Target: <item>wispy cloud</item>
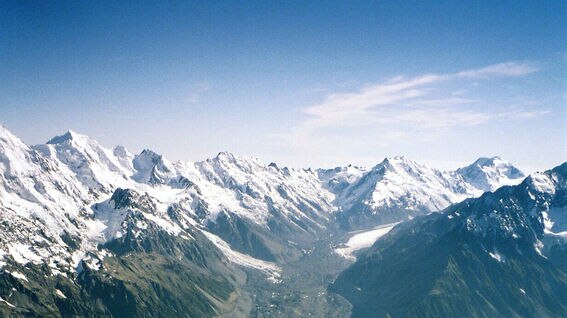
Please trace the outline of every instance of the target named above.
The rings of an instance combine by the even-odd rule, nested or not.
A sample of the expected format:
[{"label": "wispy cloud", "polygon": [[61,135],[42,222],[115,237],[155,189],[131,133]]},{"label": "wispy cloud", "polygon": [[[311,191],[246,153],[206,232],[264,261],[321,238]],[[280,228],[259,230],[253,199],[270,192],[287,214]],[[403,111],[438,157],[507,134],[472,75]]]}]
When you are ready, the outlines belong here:
[{"label": "wispy cloud", "polygon": [[189,90],[184,100],[186,103],[190,103],[194,104],[199,102],[203,94],[209,90],[211,85],[207,82],[201,82],[193,85]]},{"label": "wispy cloud", "polygon": [[438,85],[444,82],[466,79],[486,79],[494,77],[516,77],[536,72],[537,68],[531,64],[516,62],[497,64],[478,69],[468,70],[450,74],[428,74],[411,78],[397,77],[380,84],[369,85],[351,93],[338,93],[328,94],[321,103],[306,108],[302,111],[310,117],[300,125],[304,128],[312,128],[336,126],[357,126],[375,123],[392,123],[400,121],[415,122],[420,122],[426,125],[441,126],[461,124],[477,124],[487,120],[489,116],[483,113],[457,109],[454,106],[478,102],[478,100],[462,97],[453,97],[450,93],[446,96],[434,97],[432,92],[436,90]]},{"label": "wispy cloud", "polygon": [[486,79],[492,77],[510,77],[521,76],[536,72],[539,70],[536,66],[530,63],[514,62],[506,62],[508,63],[503,63],[491,65],[483,68],[463,71],[456,74],[454,74],[458,77],[465,78],[477,78]]},{"label": "wispy cloud", "polygon": [[516,110],[514,111],[510,111],[498,113],[497,115],[499,118],[510,119],[528,119],[537,117],[549,114],[551,112],[548,110]]},{"label": "wispy cloud", "polygon": [[425,131],[430,130],[448,129],[455,126],[472,126],[482,124],[494,119],[503,118],[526,118],[544,115],[547,111],[535,110],[496,111],[487,107],[486,102],[477,98],[468,98],[467,90],[461,89],[455,94],[455,88],[450,89],[446,86],[466,84],[471,85],[475,82],[489,80],[495,78],[508,78],[524,76],[539,71],[535,64],[520,62],[508,62],[479,68],[444,74],[426,74],[410,78],[398,76],[377,84],[367,85],[352,92],[327,94],[320,103],[306,107],[301,111],[308,116],[286,136],[290,140],[304,140],[327,133],[333,130],[377,126],[381,127],[380,137],[384,139],[393,138],[401,138],[400,127],[406,126],[413,130]]}]

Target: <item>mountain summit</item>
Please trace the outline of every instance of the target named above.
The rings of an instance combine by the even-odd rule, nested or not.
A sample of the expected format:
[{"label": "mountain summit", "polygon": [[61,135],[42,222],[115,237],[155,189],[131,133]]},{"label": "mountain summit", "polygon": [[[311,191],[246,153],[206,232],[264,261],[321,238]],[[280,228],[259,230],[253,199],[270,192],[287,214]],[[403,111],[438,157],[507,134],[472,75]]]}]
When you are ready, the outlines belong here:
[{"label": "mountain summit", "polygon": [[[324,172],[327,188],[336,193],[335,203],[339,209],[338,217],[346,228],[360,228],[369,223],[389,223],[411,218],[417,215],[441,210],[453,203],[459,202],[467,198],[481,195],[484,191],[492,191],[500,185],[519,183],[524,177],[521,171],[505,161],[497,157],[479,159],[469,166],[452,171],[441,171],[416,162],[402,156],[386,158],[380,163],[364,173],[356,171],[345,177],[344,170],[337,170],[336,175],[350,182],[338,181],[337,177],[332,176],[333,172],[329,171]],[[340,189],[336,187],[335,183],[341,183]]]},{"label": "mountain summit", "polygon": [[501,186],[515,184],[515,180],[521,179],[525,177],[524,173],[515,167],[510,163],[496,156],[491,158],[480,158],[470,165],[462,168],[457,169],[457,171],[463,178],[467,182],[479,189],[486,191],[493,191]]}]

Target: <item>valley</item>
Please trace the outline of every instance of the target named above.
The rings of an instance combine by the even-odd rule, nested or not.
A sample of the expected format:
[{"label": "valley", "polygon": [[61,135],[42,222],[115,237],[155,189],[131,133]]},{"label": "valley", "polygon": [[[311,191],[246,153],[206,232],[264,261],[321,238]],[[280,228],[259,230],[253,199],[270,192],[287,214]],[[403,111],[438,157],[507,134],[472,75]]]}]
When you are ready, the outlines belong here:
[{"label": "valley", "polygon": [[[135,156],[123,147],[106,148],[87,136],[70,131],[41,145],[28,146],[2,126],[0,130],[0,313],[4,316],[51,316],[154,317],[294,317],[382,317],[391,314],[412,317],[424,310],[433,316],[459,314],[456,303],[460,301],[478,309],[479,317],[502,313],[523,314],[537,312],[547,317],[566,312],[562,295],[567,281],[564,267],[565,199],[565,165],[526,177],[518,168],[498,157],[478,159],[470,165],[453,171],[442,171],[400,156],[387,158],[370,168],[349,166],[330,169],[294,169],[222,152],[215,157],[198,162],[172,162],[147,148]],[[485,266],[484,281],[509,270],[511,279],[526,281],[521,290],[541,294],[533,302],[516,302],[517,294],[506,290],[505,281],[497,285],[468,281],[463,277],[479,271],[478,266]],[[460,299],[434,296],[454,294],[464,283],[470,290]],[[542,282],[529,282],[523,272],[541,275]],[[429,274],[424,276],[412,269],[417,263]],[[406,281],[406,285],[396,285],[391,276]],[[404,312],[407,296],[415,302]],[[502,299],[499,305],[478,299]],[[512,298],[518,305],[504,306]],[[388,303],[372,301],[379,296]],[[502,307],[500,312],[485,308]]]}]

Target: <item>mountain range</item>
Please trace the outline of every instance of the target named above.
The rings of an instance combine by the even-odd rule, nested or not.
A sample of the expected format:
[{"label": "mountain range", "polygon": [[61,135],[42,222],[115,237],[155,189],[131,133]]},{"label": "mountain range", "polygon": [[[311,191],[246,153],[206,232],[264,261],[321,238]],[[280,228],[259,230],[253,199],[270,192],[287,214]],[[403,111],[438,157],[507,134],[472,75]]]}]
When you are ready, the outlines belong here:
[{"label": "mountain range", "polygon": [[564,317],[567,313],[567,162],[556,168],[529,176],[518,186],[505,186],[493,192],[487,192],[479,198],[466,200],[450,207],[442,212],[419,217],[395,227],[359,256],[356,262],[341,274],[331,286],[331,290],[345,296],[353,305],[353,317],[445,317],[452,316],[475,317]]},{"label": "mountain range", "polygon": [[[476,316],[490,316],[496,312],[505,316],[538,313],[549,316],[565,313],[565,238],[565,166],[528,177],[500,157],[481,158],[468,166],[452,171],[441,171],[400,156],[387,158],[370,169],[352,166],[323,169],[294,169],[222,152],[215,157],[198,162],[172,162],[148,149],[134,155],[122,146],[107,148],[85,135],[69,131],[40,145],[28,146],[5,128],[0,126],[0,315],[5,316],[163,316],[202,317],[206,316],[245,317],[314,315],[322,317],[353,316],[411,316],[425,309],[433,315],[458,313],[455,298],[430,301],[432,291],[455,296],[459,284],[473,284],[446,273],[448,264],[466,278],[500,257],[497,268],[482,273],[487,277],[510,273],[491,285],[468,286],[461,298],[469,307],[479,306]],[[383,281],[387,266],[401,270],[399,262],[418,265],[425,258],[433,264],[419,290]],[[369,248],[356,249],[357,262],[336,252],[337,248],[354,236],[393,223],[399,224]],[[518,296],[497,294],[508,281],[533,271],[545,276],[537,283],[513,286],[538,295],[528,303],[508,304]],[[468,263],[470,254],[485,257],[465,269],[454,264]],[[401,278],[421,277],[419,271],[405,270]],[[416,302],[415,306],[402,305],[409,296]],[[360,286],[361,277],[370,277],[364,287]],[[385,297],[375,289],[385,285]],[[494,293],[477,291],[480,286]],[[385,303],[374,301],[378,294]],[[489,297],[499,302],[480,301]],[[442,246],[446,250],[434,256]]]}]

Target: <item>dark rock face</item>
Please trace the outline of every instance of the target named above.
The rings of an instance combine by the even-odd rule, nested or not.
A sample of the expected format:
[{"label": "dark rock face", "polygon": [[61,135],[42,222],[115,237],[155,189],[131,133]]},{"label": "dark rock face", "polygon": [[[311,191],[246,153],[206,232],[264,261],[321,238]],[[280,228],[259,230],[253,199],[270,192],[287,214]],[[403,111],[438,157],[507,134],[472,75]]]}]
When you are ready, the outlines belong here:
[{"label": "dark rock face", "polygon": [[488,192],[478,199],[470,199],[450,207],[440,214],[433,214],[399,225],[358,258],[357,262],[341,274],[329,289],[344,296],[353,304],[353,317],[443,317],[456,316],[479,317],[559,317],[567,315],[567,274],[564,270],[565,245],[552,244],[548,250],[542,249],[541,240],[545,238],[543,215],[554,208],[565,208],[567,172],[565,164],[546,173],[554,188],[548,191],[540,191],[534,180],[529,178],[518,186],[504,187],[493,193]]}]

